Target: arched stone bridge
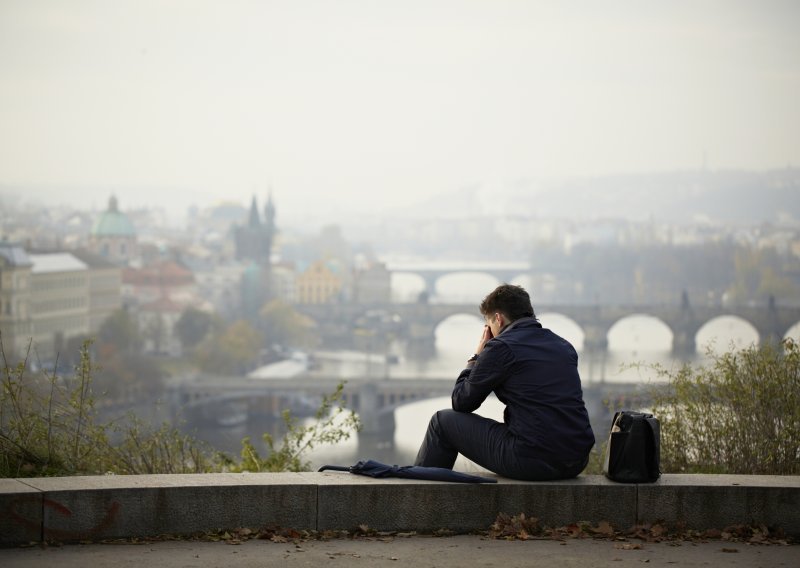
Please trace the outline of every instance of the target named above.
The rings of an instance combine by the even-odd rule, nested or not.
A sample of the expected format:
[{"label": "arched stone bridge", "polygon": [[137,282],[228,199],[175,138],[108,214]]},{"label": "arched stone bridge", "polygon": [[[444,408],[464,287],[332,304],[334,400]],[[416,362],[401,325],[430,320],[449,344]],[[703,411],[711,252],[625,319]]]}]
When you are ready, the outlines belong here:
[{"label": "arched stone bridge", "polygon": [[530,274],[530,264],[522,262],[498,261],[468,262],[457,261],[449,262],[440,261],[436,262],[401,262],[389,261],[386,268],[393,273],[414,274],[422,278],[425,284],[425,292],[429,298],[436,296],[436,283],[441,277],[453,274],[470,273],[482,273],[493,277],[499,282],[511,282]]},{"label": "arched stone bridge", "polygon": [[[264,415],[276,417],[299,396],[306,396],[319,401],[324,396],[333,393],[341,379],[305,376],[288,379],[252,379],[240,377],[219,377],[188,380],[173,386],[170,393],[173,415],[179,410],[193,417],[204,415],[208,418],[225,403],[236,402],[246,405],[247,416]],[[395,424],[394,410],[403,405],[432,398],[449,397],[455,382],[454,378],[432,379],[377,379],[365,378],[347,379],[342,396],[346,407],[357,412],[362,423],[361,437],[393,444]],[[650,401],[646,389],[635,384],[621,383],[584,383],[584,399],[593,423],[602,430],[610,420],[609,400],[613,406],[642,407]]]},{"label": "arched stone bridge", "polygon": [[[699,330],[707,323],[721,316],[736,316],[750,323],[757,332],[761,343],[782,339],[793,325],[800,322],[800,307],[779,307],[774,302],[762,307],[724,307],[692,306],[685,303],[681,306],[649,305],[534,305],[537,314],[556,313],[567,317],[574,321],[584,332],[584,351],[603,351],[607,349],[609,329],[617,322],[632,315],[647,315],[657,318],[670,328],[673,334],[673,352],[677,355],[690,355],[696,352],[695,338]],[[335,323],[344,328],[353,329],[359,319],[370,313],[396,315],[403,321],[402,331],[412,346],[434,349],[436,327],[447,318],[457,314],[479,314],[477,306],[458,304],[390,303],[377,305],[345,304],[317,305],[297,305],[296,309],[321,323]]]}]

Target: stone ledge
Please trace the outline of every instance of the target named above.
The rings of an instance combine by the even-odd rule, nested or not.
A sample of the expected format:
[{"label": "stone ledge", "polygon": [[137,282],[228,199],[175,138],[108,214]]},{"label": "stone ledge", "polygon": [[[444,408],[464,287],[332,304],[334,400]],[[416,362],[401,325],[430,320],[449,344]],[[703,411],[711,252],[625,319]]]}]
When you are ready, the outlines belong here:
[{"label": "stone ledge", "polygon": [[498,484],[467,484],[395,479],[375,479],[338,472],[306,473],[109,476],[20,479],[0,479],[0,544],[8,545],[45,539],[66,541],[189,533],[243,527],[259,528],[270,525],[303,529],[353,529],[362,523],[376,530],[427,531],[446,529],[459,533],[487,529],[500,512],[538,517],[543,525],[558,526],[577,521],[610,521],[614,526],[626,528],[640,522],[662,521],[697,529],[720,528],[739,523],[781,527],[787,534],[800,537],[800,476],[747,476],[665,475],[656,484],[616,484],[601,476],[583,476],[570,480],[550,482],[522,482],[498,477]]}]

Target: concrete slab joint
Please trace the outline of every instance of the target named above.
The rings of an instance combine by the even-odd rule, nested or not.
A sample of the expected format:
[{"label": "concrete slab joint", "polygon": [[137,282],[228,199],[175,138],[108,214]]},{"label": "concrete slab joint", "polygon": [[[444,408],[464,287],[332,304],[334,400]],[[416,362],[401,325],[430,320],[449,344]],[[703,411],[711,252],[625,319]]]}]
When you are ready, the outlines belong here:
[{"label": "concrete slab joint", "polygon": [[196,533],[223,529],[277,527],[316,530],[351,530],[363,524],[372,529],[425,532],[445,529],[458,533],[488,529],[499,513],[537,517],[545,526],[562,526],[576,521],[607,522],[620,528],[657,521],[696,529],[719,528],[740,524],[780,527],[789,535],[800,538],[800,476],[745,476],[665,475],[656,484],[618,484],[600,476],[581,476],[572,480],[549,482],[522,482],[500,478],[498,484],[466,484],[394,479],[375,479],[338,472],[315,473],[162,475],[13,479],[0,479],[0,546],[43,540],[69,541]]}]

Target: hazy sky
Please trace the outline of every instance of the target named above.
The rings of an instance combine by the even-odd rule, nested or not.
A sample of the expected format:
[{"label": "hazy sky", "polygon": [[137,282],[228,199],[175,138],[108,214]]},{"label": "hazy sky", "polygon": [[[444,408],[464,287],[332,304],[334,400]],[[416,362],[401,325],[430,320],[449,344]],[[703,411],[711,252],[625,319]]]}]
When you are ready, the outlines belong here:
[{"label": "hazy sky", "polygon": [[281,213],[296,218],[299,211],[372,210],[414,203],[429,195],[479,183],[500,185],[515,179],[700,168],[705,160],[710,168],[764,169],[800,164],[800,1],[715,0],[546,2],[499,0],[212,1],[189,0],[0,0],[0,186],[67,186],[83,189],[49,194],[57,200],[102,206],[114,191],[124,208],[159,202],[174,208],[232,198],[245,204],[254,192],[262,199],[271,184]]}]

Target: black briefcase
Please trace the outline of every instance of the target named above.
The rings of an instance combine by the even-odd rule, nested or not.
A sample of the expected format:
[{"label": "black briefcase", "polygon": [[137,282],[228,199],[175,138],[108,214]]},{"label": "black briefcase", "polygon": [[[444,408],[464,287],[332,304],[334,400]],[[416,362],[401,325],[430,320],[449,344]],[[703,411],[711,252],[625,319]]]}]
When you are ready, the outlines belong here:
[{"label": "black briefcase", "polygon": [[629,411],[615,412],[606,450],[603,471],[609,479],[620,482],[633,483],[655,482],[660,476],[660,422],[651,414]]}]

